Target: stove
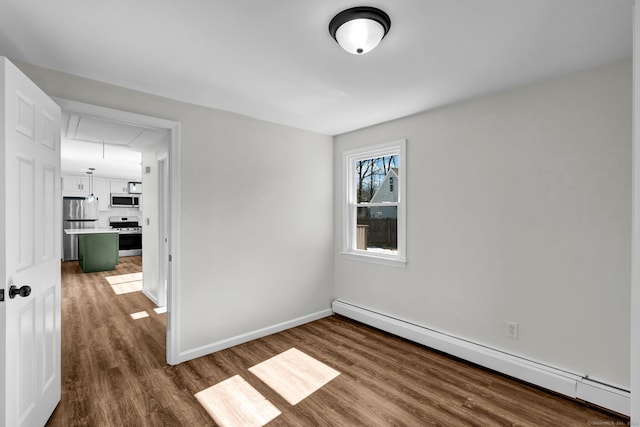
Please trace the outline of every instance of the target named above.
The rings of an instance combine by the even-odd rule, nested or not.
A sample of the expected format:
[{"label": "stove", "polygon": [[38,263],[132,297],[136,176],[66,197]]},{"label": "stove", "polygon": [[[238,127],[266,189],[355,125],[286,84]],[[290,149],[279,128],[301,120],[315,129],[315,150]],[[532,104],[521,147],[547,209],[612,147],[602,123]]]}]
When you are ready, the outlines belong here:
[{"label": "stove", "polygon": [[136,233],[141,233],[142,231],[141,227],[125,227],[111,226],[112,229],[116,229],[120,231],[120,233],[125,233],[129,232]]},{"label": "stove", "polygon": [[109,217],[109,224],[112,229],[117,229],[119,232],[119,256],[138,256],[142,254],[142,228],[139,222],[139,217]]}]

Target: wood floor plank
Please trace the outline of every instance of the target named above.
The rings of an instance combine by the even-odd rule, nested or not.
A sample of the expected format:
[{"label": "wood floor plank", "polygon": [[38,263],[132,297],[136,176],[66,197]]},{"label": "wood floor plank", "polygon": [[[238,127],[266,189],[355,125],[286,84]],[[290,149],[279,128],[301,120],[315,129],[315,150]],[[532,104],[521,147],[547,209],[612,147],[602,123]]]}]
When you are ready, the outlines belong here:
[{"label": "wood floor plank", "polygon": [[[238,375],[282,412],[268,426],[447,426],[470,425],[486,426],[513,425],[531,426],[552,425],[574,426],[627,424],[627,418],[588,407],[579,402],[561,397],[338,316],[330,317],[174,366],[166,365],[166,314],[157,314],[152,303],[140,292],[116,295],[106,277],[117,276],[112,281],[124,281],[129,274],[133,279],[142,270],[140,257],[122,258],[115,271],[83,274],[75,262],[62,263],[62,399],[47,426],[216,426],[213,419],[196,399],[195,394],[232,377]],[[294,348],[338,371],[339,375],[294,406],[250,372],[249,368]],[[130,315],[142,311],[148,313],[148,317],[133,320]]]}]

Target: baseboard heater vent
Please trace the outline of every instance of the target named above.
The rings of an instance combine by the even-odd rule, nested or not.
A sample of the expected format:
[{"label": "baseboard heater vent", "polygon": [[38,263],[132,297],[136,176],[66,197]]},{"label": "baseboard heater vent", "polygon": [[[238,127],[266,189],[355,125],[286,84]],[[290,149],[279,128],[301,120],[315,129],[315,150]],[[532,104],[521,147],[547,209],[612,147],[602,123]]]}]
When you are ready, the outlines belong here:
[{"label": "baseboard heater vent", "polygon": [[616,387],[607,385],[572,373],[532,361],[421,326],[339,300],[333,300],[332,305],[333,312],[409,340],[443,352],[518,379],[558,393],[596,405],[624,415],[630,416],[630,392]]}]

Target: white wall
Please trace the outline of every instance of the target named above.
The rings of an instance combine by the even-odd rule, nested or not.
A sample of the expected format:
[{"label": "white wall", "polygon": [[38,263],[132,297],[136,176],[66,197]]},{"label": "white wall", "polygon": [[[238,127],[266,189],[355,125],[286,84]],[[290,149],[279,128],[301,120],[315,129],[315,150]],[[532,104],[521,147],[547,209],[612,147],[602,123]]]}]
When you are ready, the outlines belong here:
[{"label": "white wall", "polygon": [[[337,253],[335,261],[335,295],[339,299],[465,339],[629,389],[631,169],[631,104],[632,70],[631,60],[475,99],[336,137],[334,151],[335,241],[340,241],[341,225],[340,190],[342,152],[352,148],[407,137],[407,269],[373,265],[344,259]],[[520,338],[516,340],[505,337],[506,320],[520,323]]]},{"label": "white wall", "polygon": [[180,350],[185,352],[330,308],[332,273],[333,268],[332,179],[333,146],[331,137],[272,124],[239,115],[182,103],[18,62],[19,67],[49,95],[181,122],[181,229]]},{"label": "white wall", "polygon": [[183,282],[193,284],[191,291],[182,292],[183,306],[194,313],[183,317],[183,337],[187,346],[196,346],[203,343],[202,335],[218,340],[271,325],[318,310],[329,309],[332,292],[332,250],[333,246],[332,201],[332,138],[265,123],[230,114],[215,116],[207,114],[199,118],[202,126],[193,136],[183,127],[183,136],[192,139],[193,145],[183,150],[182,203],[182,235],[187,236],[189,259],[183,256]]}]

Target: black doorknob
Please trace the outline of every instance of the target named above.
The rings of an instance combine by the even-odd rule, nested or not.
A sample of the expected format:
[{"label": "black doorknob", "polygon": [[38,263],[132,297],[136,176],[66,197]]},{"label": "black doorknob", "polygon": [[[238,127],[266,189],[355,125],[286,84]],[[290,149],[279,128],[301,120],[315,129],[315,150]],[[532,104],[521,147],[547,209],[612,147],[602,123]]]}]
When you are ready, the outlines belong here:
[{"label": "black doorknob", "polygon": [[31,287],[28,285],[24,285],[19,288],[14,285],[11,285],[9,289],[9,298],[12,299],[19,295],[19,296],[24,297],[26,297],[30,295],[31,291]]}]

